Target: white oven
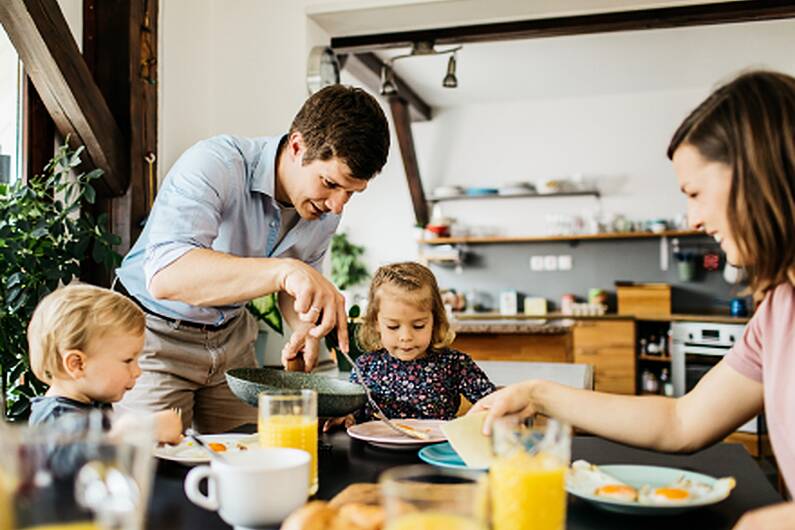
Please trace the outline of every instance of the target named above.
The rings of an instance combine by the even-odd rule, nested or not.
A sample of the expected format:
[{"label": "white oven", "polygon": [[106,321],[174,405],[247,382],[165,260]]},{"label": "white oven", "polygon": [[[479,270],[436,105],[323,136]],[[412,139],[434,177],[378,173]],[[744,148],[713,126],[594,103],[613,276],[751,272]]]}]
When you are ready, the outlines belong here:
[{"label": "white oven", "polygon": [[[682,396],[693,388],[704,374],[721,360],[741,337],[744,330],[744,324],[733,324],[698,322],[672,322],[671,327],[671,361],[672,365],[671,374],[675,396]],[[758,421],[754,418],[737,430],[746,432],[756,432]]]}]

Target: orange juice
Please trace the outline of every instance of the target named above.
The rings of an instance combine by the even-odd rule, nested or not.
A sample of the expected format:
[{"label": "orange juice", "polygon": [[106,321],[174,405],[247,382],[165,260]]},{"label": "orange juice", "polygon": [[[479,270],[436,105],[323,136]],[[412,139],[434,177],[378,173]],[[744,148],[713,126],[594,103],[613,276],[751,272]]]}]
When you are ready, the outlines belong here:
[{"label": "orange juice", "polygon": [[312,495],[318,491],[318,473],[317,460],[318,438],[318,424],[317,419],[306,416],[280,415],[274,415],[266,417],[260,416],[258,430],[261,447],[280,447],[300,449],[309,453],[311,457],[310,464],[310,475],[309,494]]},{"label": "orange juice", "polygon": [[508,456],[496,458],[492,463],[489,471],[493,530],[564,530],[566,510],[565,475],[566,468],[557,458],[541,454],[531,455],[523,451],[519,450]]},{"label": "orange juice", "polygon": [[35,526],[30,526],[24,530],[102,530],[102,528],[97,524],[90,521],[79,521],[81,522],[69,523],[46,524]]},{"label": "orange juice", "polygon": [[14,517],[12,493],[14,487],[9,478],[1,469],[0,472],[0,530],[12,530],[14,527]]},{"label": "orange juice", "polygon": [[473,519],[460,515],[451,514],[440,512],[419,512],[417,513],[411,513],[401,516],[386,525],[386,530],[485,530],[485,527]]}]

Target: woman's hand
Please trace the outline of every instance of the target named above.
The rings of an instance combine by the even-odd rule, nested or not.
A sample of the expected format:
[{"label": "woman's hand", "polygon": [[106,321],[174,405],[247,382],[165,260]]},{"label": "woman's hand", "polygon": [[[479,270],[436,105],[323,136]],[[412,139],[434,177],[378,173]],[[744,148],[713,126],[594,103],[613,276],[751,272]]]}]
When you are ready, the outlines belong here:
[{"label": "woman's hand", "polygon": [[531,380],[511,385],[494,392],[478,401],[468,412],[468,414],[484,410],[488,411],[483,428],[483,433],[488,436],[491,432],[492,424],[498,418],[510,414],[517,414],[523,418],[530,417],[538,411],[532,400],[532,392],[535,382]]},{"label": "woman's hand", "polygon": [[745,514],[734,528],[734,530],[795,530],[795,502],[786,502],[751,511]]},{"label": "woman's hand", "polygon": [[341,426],[347,429],[355,424],[356,422],[352,413],[343,417],[331,418],[326,421],[323,427],[323,432],[328,432],[336,428]]},{"label": "woman's hand", "polygon": [[180,412],[176,409],[171,409],[154,413],[155,427],[155,437],[158,442],[173,444],[179,444],[182,438],[182,421]]}]

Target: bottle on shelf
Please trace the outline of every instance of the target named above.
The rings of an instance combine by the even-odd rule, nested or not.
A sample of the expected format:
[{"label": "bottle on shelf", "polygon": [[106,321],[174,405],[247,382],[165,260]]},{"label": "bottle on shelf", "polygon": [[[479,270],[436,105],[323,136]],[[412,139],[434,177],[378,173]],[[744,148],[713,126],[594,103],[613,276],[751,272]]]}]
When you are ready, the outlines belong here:
[{"label": "bottle on shelf", "polygon": [[656,356],[661,354],[660,345],[655,335],[651,335],[647,343],[646,350],[646,354]]},{"label": "bottle on shelf", "polygon": [[659,380],[660,385],[662,388],[662,392],[664,396],[669,397],[673,397],[674,393],[674,389],[673,384],[671,380],[670,375],[668,368],[663,368]]},{"label": "bottle on shelf", "polygon": [[656,375],[651,371],[647,369],[643,371],[641,378],[642,394],[658,394],[660,389],[659,381]]}]

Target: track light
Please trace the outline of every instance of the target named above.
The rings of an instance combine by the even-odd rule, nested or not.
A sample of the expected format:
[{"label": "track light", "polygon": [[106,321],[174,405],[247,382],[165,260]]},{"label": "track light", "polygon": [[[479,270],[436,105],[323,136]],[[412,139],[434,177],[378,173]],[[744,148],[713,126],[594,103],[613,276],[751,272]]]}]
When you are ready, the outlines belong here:
[{"label": "track light", "polygon": [[450,88],[456,88],[458,85],[456,74],[456,56],[454,52],[450,57],[448,61],[447,72],[444,78],[442,83],[443,87]]},{"label": "track light", "polygon": [[380,94],[386,96],[391,96],[397,94],[397,90],[392,80],[392,71],[391,64],[384,64],[381,68],[381,81]]},{"label": "track light", "polygon": [[459,46],[445,50],[437,51],[434,46],[434,41],[418,41],[413,43],[411,52],[407,54],[399,55],[387,60],[381,67],[380,79],[381,83],[380,90],[380,95],[389,96],[397,95],[398,91],[394,84],[393,73],[393,65],[395,61],[409,57],[435,55],[451,54],[448,62],[446,75],[443,80],[442,85],[447,88],[456,88],[458,85],[456,74],[457,61],[455,53],[463,47]]}]

